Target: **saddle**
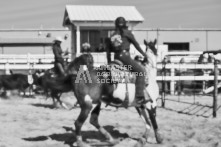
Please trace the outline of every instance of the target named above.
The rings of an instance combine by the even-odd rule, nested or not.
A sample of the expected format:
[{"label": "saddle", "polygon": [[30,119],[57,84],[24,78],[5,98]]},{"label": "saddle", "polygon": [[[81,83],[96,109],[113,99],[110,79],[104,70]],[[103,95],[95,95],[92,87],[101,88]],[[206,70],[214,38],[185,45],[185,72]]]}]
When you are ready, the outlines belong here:
[{"label": "saddle", "polygon": [[[113,82],[116,83],[134,83],[134,85],[136,81],[136,77],[135,73],[132,73],[132,72],[128,70],[127,66],[124,66],[124,65],[121,61],[117,60],[112,61],[109,65],[110,67],[110,74]],[[148,84],[148,76],[145,76],[145,82],[147,86]],[[148,73],[147,68],[145,68],[145,65],[143,65],[145,69],[146,71],[146,73]]]},{"label": "saddle", "polygon": [[49,74],[51,78],[54,78],[62,76],[57,70],[58,69],[52,68],[48,70],[48,74]]},{"label": "saddle", "polygon": [[65,76],[67,74],[67,70],[65,66],[64,69],[63,69],[65,74],[62,74],[59,68],[59,67],[56,66],[54,67],[50,69],[49,68],[49,73],[51,76],[52,77],[58,77]]},{"label": "saddle", "polygon": [[135,83],[136,79],[136,75],[130,72],[127,68],[122,62],[118,60],[116,60],[112,61],[109,65],[110,69],[110,73],[112,82],[117,83]]},{"label": "saddle", "polygon": [[[118,84],[122,84],[122,83],[126,84],[126,87],[125,98],[122,104],[125,108],[127,108],[129,103],[129,91],[128,84],[135,84],[136,80],[136,75],[130,71],[129,70],[122,62],[118,60],[116,60],[112,61],[109,65],[110,69],[110,73],[112,82],[116,84],[115,89],[116,89]],[[146,85],[148,85],[148,80],[144,80],[146,81]]]},{"label": "saddle", "polygon": [[58,75],[58,74],[55,68],[52,68],[48,70],[48,72],[51,78],[52,77],[57,77]]}]

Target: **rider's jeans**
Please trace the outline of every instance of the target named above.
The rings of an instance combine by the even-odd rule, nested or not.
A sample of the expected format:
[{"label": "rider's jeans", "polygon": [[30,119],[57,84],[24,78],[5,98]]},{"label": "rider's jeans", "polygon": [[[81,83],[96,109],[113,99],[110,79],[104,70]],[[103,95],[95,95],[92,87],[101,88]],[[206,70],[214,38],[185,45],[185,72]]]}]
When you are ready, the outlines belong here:
[{"label": "rider's jeans", "polygon": [[120,60],[125,65],[127,65],[128,69],[129,70],[133,72],[136,72],[137,76],[136,77],[136,97],[144,97],[145,80],[145,70],[138,62],[134,60],[130,57],[130,53],[129,52],[124,50],[120,53],[116,53],[115,55],[115,59]]},{"label": "rider's jeans", "polygon": [[63,67],[65,67],[59,62],[55,62],[55,66],[57,69],[59,73],[59,74],[64,75],[65,75],[65,72]]}]

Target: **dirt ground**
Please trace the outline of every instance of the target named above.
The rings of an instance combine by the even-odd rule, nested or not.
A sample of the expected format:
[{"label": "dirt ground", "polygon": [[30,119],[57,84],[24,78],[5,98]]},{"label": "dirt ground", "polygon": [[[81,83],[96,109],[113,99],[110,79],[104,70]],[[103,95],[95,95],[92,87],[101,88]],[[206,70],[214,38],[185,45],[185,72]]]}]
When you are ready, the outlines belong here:
[{"label": "dirt ground", "polygon": [[[80,111],[79,107],[71,110],[59,109],[53,109],[51,99],[46,99],[42,96],[36,96],[36,98],[21,98],[17,96],[11,96],[10,99],[0,99],[0,147],[72,147],[75,140],[75,136],[72,132],[72,128],[74,131],[74,121],[76,120]],[[208,107],[170,101],[166,101],[166,108],[157,107],[157,119],[161,133],[164,139],[163,144],[157,144],[152,130],[151,137],[143,147],[220,147],[221,145],[221,114],[219,109],[217,118],[212,118],[212,110]],[[145,126],[143,122],[137,113],[134,108],[124,109],[118,109],[111,107],[106,107],[103,105],[100,117],[100,122],[113,136],[113,137],[122,140],[115,147],[142,147],[139,143],[138,139],[143,135]],[[84,140],[92,146],[99,147],[103,147],[110,146],[105,140],[104,138],[87,120],[82,129],[82,133]],[[211,105],[212,101],[212,98],[199,96],[195,98],[195,103],[198,104],[202,102],[205,105]],[[75,98],[69,93],[62,95],[62,100],[71,106],[76,102]],[[172,100],[187,101],[193,101],[193,97],[187,96],[182,97],[172,96],[166,96]]]}]

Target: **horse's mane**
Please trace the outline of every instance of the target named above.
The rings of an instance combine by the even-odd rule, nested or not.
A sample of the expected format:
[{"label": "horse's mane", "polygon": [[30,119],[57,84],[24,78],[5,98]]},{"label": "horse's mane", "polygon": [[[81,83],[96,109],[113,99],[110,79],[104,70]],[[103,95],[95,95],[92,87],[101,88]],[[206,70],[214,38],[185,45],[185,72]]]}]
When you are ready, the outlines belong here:
[{"label": "horse's mane", "polygon": [[74,71],[78,71],[80,67],[80,66],[85,65],[86,65],[88,69],[92,69],[94,65],[94,63],[93,56],[89,53],[85,53],[87,54],[83,54],[78,57],[77,57],[69,64],[68,69],[69,72],[73,73]]},{"label": "horse's mane", "polygon": [[202,53],[199,57],[198,61],[196,61],[200,64],[201,64],[204,58],[203,54]]}]

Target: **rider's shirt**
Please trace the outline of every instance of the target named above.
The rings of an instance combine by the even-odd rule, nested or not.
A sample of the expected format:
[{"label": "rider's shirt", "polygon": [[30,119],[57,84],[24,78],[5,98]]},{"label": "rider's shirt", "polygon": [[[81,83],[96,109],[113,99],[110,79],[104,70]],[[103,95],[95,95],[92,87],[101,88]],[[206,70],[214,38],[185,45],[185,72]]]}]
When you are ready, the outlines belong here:
[{"label": "rider's shirt", "polygon": [[55,43],[52,48],[53,50],[53,51],[55,58],[55,62],[63,63],[64,61],[64,60],[62,56],[62,50],[60,46],[60,45]]},{"label": "rider's shirt", "polygon": [[114,32],[111,38],[111,42],[112,41],[112,37],[116,37],[114,36],[119,35],[121,36],[121,44],[118,46],[116,47],[115,45],[115,52],[122,52],[120,51],[125,50],[129,51],[131,42],[135,47],[141,54],[145,56],[145,54],[141,48],[140,47],[137,41],[136,41],[134,36],[131,31],[130,31],[126,29],[124,29],[122,35],[118,30]]}]

